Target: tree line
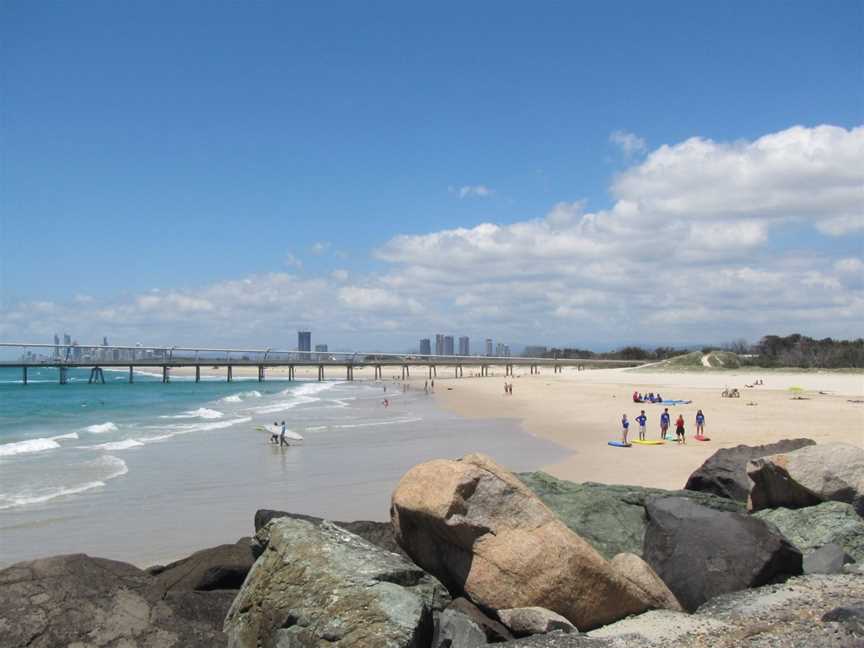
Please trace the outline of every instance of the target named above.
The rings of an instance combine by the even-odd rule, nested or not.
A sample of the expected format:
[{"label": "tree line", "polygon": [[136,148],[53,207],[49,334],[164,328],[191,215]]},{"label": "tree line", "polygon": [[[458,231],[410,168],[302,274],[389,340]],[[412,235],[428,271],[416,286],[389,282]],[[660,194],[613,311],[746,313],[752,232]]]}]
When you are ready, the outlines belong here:
[{"label": "tree line", "polygon": [[[816,339],[799,334],[793,334],[788,336],[766,335],[753,345],[743,340],[738,340],[714,347],[703,347],[701,352],[720,351],[730,351],[737,354],[742,366],[812,368],[864,368],[864,338],[849,340],[837,340],[830,338]],[[597,352],[576,348],[550,348],[544,357],[567,359],[600,359],[646,361],[660,361],[693,351],[691,349],[662,346],[653,349],[630,345],[610,352]]]}]

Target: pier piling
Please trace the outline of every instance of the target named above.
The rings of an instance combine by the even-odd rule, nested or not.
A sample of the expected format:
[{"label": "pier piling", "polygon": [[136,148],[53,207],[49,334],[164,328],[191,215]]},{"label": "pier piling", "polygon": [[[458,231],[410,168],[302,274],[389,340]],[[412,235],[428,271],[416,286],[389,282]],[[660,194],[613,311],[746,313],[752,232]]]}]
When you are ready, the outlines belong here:
[{"label": "pier piling", "polygon": [[25,366],[26,367],[22,367],[22,381],[24,385],[28,385],[28,376],[27,367]]},{"label": "pier piling", "polygon": [[133,366],[129,366],[128,379],[129,384],[133,384]]},{"label": "pier piling", "polygon": [[68,380],[67,369],[68,368],[60,366],[59,369],[59,384],[63,385],[67,384]]},{"label": "pier piling", "polygon": [[233,373],[232,369],[233,369],[231,365],[227,365],[227,382],[230,382],[229,383],[233,381]]},{"label": "pier piling", "polygon": [[195,382],[198,383],[200,382],[200,365],[196,365],[195,370]]},{"label": "pier piling", "polygon": [[263,365],[259,365],[258,368],[258,382],[264,382],[265,378],[265,369]]},{"label": "pier piling", "polygon": [[170,382],[170,377],[169,368],[166,364],[161,368],[163,369],[162,376],[162,380],[163,384],[166,384]]}]

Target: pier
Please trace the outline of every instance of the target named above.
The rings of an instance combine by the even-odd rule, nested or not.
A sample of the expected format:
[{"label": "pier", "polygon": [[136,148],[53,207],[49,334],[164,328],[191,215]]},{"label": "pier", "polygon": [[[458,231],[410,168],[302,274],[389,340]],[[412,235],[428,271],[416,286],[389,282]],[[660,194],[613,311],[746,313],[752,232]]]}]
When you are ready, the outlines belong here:
[{"label": "pier", "polygon": [[491,367],[500,367],[505,377],[515,376],[516,367],[526,370],[532,375],[540,374],[542,368],[559,374],[565,367],[597,368],[602,367],[634,367],[645,363],[639,361],[478,356],[400,354],[385,352],[318,352],[265,349],[229,349],[90,345],[62,346],[47,344],[0,343],[0,352],[20,355],[16,360],[0,360],[0,366],[21,369],[22,384],[28,385],[28,370],[36,368],[58,368],[60,384],[68,384],[68,369],[73,368],[90,369],[88,384],[105,384],[104,369],[128,369],[128,382],[133,384],[135,369],[158,369],[162,383],[171,383],[171,369],[194,368],[194,382],[201,382],[201,367],[224,370],[226,382],[233,382],[235,367],[252,367],[257,369],[257,381],[264,382],[268,368],[288,368],[288,380],[294,380],[297,367],[317,368],[317,380],[338,379],[353,381],[355,369],[372,368],[375,380],[383,380],[385,368],[391,371],[398,370],[402,380],[410,379],[412,370],[431,379],[438,378],[438,369],[451,369],[453,378],[462,378],[467,367],[480,377],[489,377]]}]

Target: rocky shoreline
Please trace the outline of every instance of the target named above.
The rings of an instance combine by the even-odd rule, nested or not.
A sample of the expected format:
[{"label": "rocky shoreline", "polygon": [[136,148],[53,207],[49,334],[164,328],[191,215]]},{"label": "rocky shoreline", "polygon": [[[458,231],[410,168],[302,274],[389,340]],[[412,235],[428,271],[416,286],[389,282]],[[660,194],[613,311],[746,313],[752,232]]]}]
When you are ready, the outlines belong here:
[{"label": "rocky shoreline", "polygon": [[864,646],[864,449],[842,444],[817,445],[798,438],[776,444],[720,450],[699,468],[680,491],[562,481],[543,473],[512,474],[482,454],[419,464],[406,473],[393,493],[390,522],[337,522],[279,511],[259,510],[254,514],[254,536],[204,550],[171,564],[142,570],[125,563],[75,554],[21,562],[0,571],[0,647],[204,647],[474,648],[489,644],[544,648],[650,646],[687,647]]}]

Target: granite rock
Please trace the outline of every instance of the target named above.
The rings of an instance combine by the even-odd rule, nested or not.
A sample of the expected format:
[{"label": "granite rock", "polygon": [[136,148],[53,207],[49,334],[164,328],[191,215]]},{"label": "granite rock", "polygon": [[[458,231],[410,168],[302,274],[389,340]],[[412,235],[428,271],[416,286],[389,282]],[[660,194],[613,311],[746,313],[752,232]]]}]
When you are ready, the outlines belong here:
[{"label": "granite rock", "polygon": [[226,618],[224,626],[230,646],[241,648],[288,646],[299,648],[326,645],[336,648],[418,648],[431,644],[434,626],[433,618],[449,601],[448,593],[438,581],[398,555],[382,549],[330,522],[315,523],[293,517],[280,517],[258,530],[256,538],[263,551],[250,572]]}]

